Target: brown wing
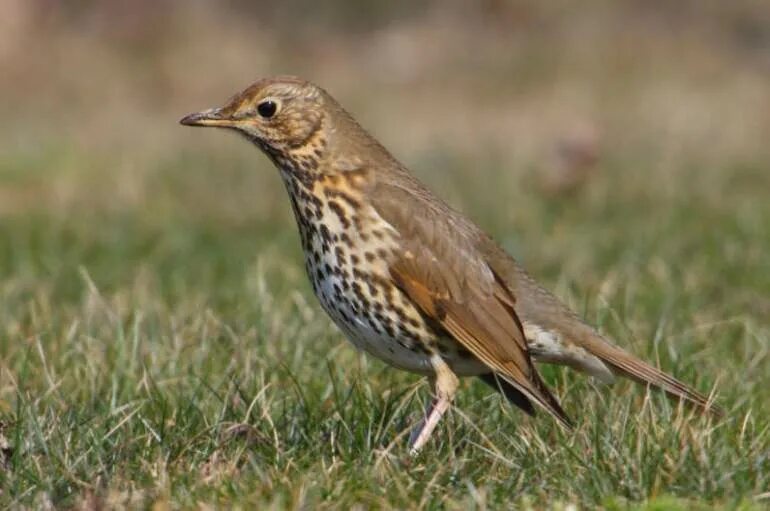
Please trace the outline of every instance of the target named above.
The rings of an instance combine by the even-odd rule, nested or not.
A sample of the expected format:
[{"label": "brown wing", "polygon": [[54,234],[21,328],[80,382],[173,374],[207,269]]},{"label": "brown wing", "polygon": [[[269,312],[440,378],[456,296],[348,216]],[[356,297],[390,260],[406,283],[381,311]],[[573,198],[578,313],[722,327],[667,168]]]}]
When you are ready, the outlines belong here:
[{"label": "brown wing", "polygon": [[491,239],[482,234],[476,246],[494,271],[498,273],[507,286],[522,297],[518,304],[522,317],[544,327],[558,332],[606,364],[616,373],[630,378],[640,383],[658,387],[670,395],[687,401],[718,416],[724,415],[724,411],[714,402],[712,397],[704,395],[682,382],[629,353],[612,343],[583,321],[552,294],[536,283],[514,260]]},{"label": "brown wing", "polygon": [[373,204],[379,215],[398,232],[403,254],[390,264],[391,276],[423,313],[438,323],[457,341],[490,369],[548,411],[566,427],[572,427],[569,418],[541,380],[530,358],[522,328],[515,311],[515,299],[510,291],[488,266],[473,246],[472,228],[463,218],[441,204],[423,200],[420,195],[394,186],[380,186],[372,195]]}]

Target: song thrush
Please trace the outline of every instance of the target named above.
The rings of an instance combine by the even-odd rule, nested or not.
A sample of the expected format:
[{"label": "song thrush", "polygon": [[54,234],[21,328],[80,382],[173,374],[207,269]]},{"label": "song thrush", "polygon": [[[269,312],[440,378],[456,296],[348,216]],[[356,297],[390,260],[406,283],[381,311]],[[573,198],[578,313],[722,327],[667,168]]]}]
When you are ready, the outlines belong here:
[{"label": "song thrush", "polygon": [[236,130],[260,148],[280,171],[298,224],[307,272],[321,305],[354,345],[398,368],[430,376],[436,396],[423,421],[415,429],[409,441],[413,452],[419,451],[450,404],[458,387],[458,376],[478,376],[528,413],[534,414],[533,402],[545,409],[568,429],[572,423],[538,374],[533,361],[564,364],[610,383],[618,374],[658,388],[710,411],[720,412],[709,398],[609,342],[530,277],[502,248],[471,221],[431,193],[322,88],[296,77],[261,79],[219,107],[191,114],[180,120],[183,125],[223,127]]}]

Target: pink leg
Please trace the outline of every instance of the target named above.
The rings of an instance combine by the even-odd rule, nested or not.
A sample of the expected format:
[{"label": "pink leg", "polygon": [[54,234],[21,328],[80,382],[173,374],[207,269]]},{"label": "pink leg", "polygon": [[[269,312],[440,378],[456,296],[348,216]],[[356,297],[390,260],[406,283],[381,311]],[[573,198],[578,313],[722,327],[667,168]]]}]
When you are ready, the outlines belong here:
[{"label": "pink leg", "polygon": [[433,382],[435,394],[435,398],[431,406],[427,409],[425,418],[415,427],[410,436],[410,454],[416,455],[428,440],[443,415],[449,408],[459,385],[459,381],[457,377],[439,355],[434,355],[431,359],[432,364],[435,371],[435,376],[431,378]]}]

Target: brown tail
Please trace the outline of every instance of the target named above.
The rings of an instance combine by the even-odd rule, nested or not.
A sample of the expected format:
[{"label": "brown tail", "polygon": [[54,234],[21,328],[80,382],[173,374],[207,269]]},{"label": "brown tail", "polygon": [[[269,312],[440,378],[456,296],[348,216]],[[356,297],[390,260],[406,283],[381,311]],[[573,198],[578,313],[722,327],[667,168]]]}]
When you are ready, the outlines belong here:
[{"label": "brown tail", "polygon": [[583,344],[585,348],[610,366],[612,370],[639,383],[656,387],[673,397],[683,399],[718,417],[725,415],[723,409],[713,402],[714,401],[671,376],[615,346],[601,339],[592,339],[588,342]]}]

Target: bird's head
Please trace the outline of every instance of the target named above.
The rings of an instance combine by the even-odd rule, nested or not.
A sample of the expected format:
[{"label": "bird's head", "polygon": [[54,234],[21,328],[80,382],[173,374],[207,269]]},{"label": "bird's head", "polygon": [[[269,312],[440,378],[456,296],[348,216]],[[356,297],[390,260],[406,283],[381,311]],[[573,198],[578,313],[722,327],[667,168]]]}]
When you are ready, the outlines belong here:
[{"label": "bird's head", "polygon": [[311,83],[294,77],[277,77],[259,80],[230,99],[224,106],[190,114],[180,120],[181,124],[190,126],[219,127],[234,129],[243,134],[272,156],[291,157],[293,152],[306,152],[309,144],[315,146],[320,141],[318,136],[323,128],[325,112],[325,102],[330,101],[329,97],[323,90]]}]

